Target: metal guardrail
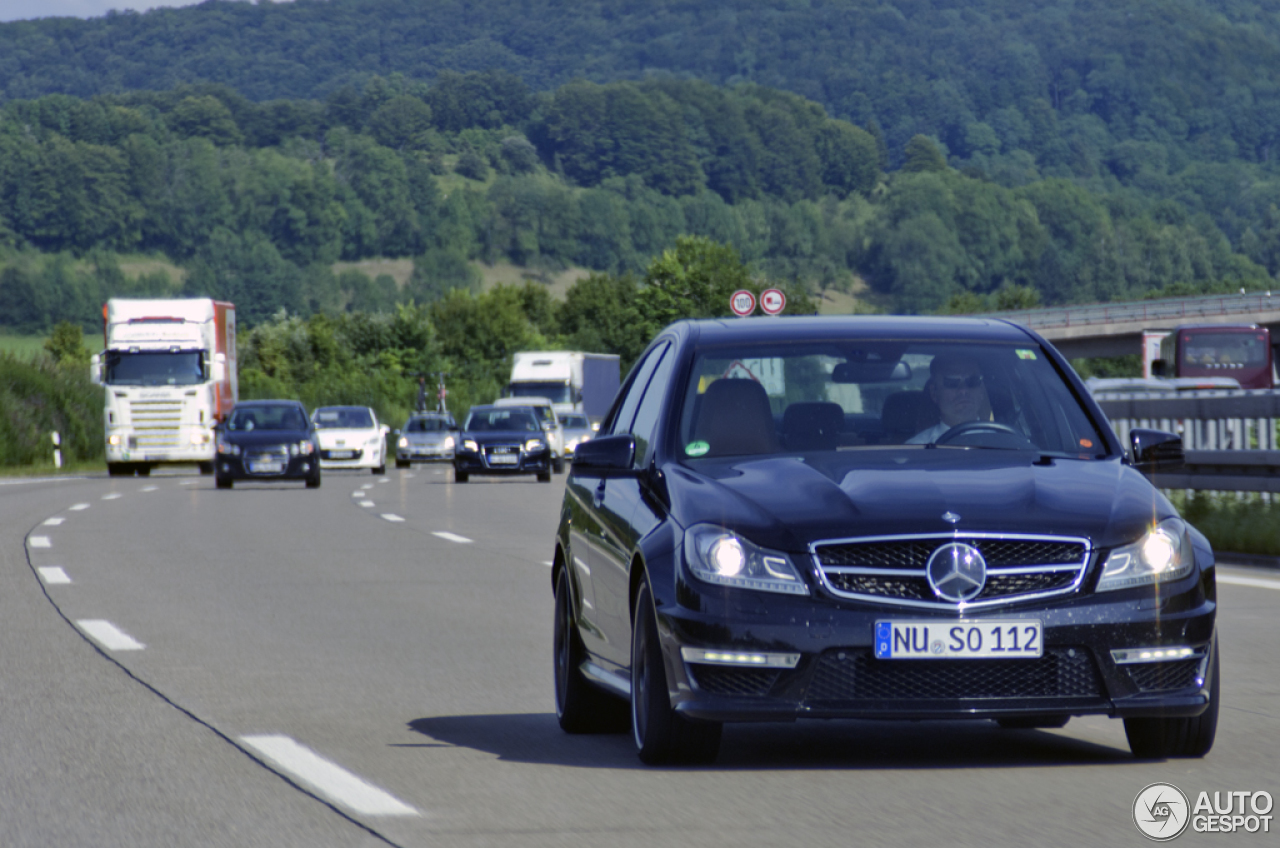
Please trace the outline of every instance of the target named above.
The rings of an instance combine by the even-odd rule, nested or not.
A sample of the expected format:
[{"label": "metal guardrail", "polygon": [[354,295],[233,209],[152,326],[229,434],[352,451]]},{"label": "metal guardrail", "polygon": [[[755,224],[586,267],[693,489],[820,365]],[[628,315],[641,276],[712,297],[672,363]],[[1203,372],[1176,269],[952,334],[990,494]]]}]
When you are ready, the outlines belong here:
[{"label": "metal guardrail", "polygon": [[1261,312],[1280,310],[1280,291],[1273,297],[1271,291],[1238,295],[1221,295],[1034,309],[980,314],[973,317],[999,318],[1007,319],[1036,330],[1115,323],[1180,323],[1227,314],[1240,314],[1244,323],[1253,323],[1252,317]]},{"label": "metal guardrail", "polygon": [[1183,438],[1187,465],[1180,471],[1155,475],[1153,479],[1162,488],[1280,493],[1280,442],[1276,428],[1280,421],[1280,391],[1215,391],[1182,393],[1178,396],[1100,393],[1096,399],[1123,442],[1128,445],[1130,430],[1135,427],[1146,427],[1179,433]]}]

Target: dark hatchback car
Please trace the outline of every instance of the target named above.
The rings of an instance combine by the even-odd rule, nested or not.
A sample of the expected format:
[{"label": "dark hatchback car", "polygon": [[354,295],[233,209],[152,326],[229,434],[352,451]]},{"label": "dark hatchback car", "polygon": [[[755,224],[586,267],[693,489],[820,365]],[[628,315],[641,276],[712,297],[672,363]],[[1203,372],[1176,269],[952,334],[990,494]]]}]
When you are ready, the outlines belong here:
[{"label": "dark hatchback car", "polygon": [[216,429],[216,443],[215,480],[217,488],[232,489],[235,480],[266,481],[285,479],[304,479],[307,488],[318,488],[321,484],[318,437],[304,407],[300,402],[289,400],[256,400],[237,403],[226,418]]},{"label": "dark hatchback car", "polygon": [[470,409],[459,434],[454,457],[455,482],[466,483],[471,475],[535,475],[540,482],[551,483],[552,463],[551,449],[536,412],[532,408],[512,406],[477,406]]},{"label": "dark hatchback car", "polygon": [[707,762],[718,753],[722,723],[810,718],[989,719],[1011,728],[1060,727],[1075,715],[1120,717],[1137,756],[1203,756],[1213,744],[1219,706],[1214,555],[1205,537],[1185,522],[1147,476],[1182,463],[1181,439],[1171,434],[1135,429],[1123,445],[1068,363],[1038,334],[995,320],[848,317],[682,322],[665,329],[637,361],[595,439],[579,446],[567,485],[553,558],[555,697],[560,725],[568,732],[598,731],[620,721],[625,703],[641,760]]}]

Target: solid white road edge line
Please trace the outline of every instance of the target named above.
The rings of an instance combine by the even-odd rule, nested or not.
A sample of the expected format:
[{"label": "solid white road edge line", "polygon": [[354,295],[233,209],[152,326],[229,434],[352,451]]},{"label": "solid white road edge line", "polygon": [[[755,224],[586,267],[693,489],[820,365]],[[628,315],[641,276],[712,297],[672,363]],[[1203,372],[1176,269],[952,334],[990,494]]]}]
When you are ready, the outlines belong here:
[{"label": "solid white road edge line", "polygon": [[416,816],[418,811],[400,801],[390,794],[318,755],[289,737],[281,735],[252,735],[239,737],[242,741],[282,771],[312,788],[333,802],[359,813],[371,815]]},{"label": "solid white road edge line", "polygon": [[51,548],[51,541],[49,537],[45,536],[32,536],[28,539],[30,548]]},{"label": "solid white road edge line", "polygon": [[108,650],[141,650],[145,648],[144,644],[137,641],[107,620],[77,620],[76,625],[88,636]]},{"label": "solid white road edge line", "polygon": [[1217,582],[1235,585],[1280,590],[1280,580],[1272,580],[1237,576],[1231,575],[1220,574],[1216,577]]},{"label": "solid white road edge line", "polygon": [[472,543],[474,540],[446,531],[437,531],[432,534],[443,539],[457,543]]},{"label": "solid white road edge line", "polygon": [[40,567],[37,569],[40,576],[46,584],[71,584],[71,580],[62,567],[52,566]]}]

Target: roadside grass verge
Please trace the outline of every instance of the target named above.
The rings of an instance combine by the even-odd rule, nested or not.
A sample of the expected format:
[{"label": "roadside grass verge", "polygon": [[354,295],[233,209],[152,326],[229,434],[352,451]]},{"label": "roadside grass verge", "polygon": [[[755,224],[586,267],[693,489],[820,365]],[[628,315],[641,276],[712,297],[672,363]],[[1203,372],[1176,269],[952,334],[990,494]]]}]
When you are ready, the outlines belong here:
[{"label": "roadside grass verge", "polygon": [[48,467],[52,471],[54,445],[50,434],[57,432],[60,436],[60,447],[65,464],[87,463],[104,461],[102,426],[103,390],[90,382],[87,367],[55,365],[48,356],[22,356],[0,351],[0,468]]}]

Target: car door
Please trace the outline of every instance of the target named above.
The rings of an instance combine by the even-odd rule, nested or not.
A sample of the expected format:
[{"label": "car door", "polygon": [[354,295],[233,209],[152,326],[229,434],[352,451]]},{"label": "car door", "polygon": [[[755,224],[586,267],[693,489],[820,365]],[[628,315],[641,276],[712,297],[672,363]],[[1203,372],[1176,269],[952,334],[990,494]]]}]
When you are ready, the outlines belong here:
[{"label": "car door", "polygon": [[[621,475],[602,480],[593,501],[601,533],[592,549],[592,567],[598,623],[603,632],[602,657],[612,664],[627,666],[630,662],[630,571],[638,540],[652,527],[652,511],[645,506],[643,484],[636,475]],[[634,434],[636,442],[633,470],[643,468],[657,423],[657,415],[672,369],[674,354],[668,342],[654,348],[629,390],[610,431],[611,435]]]}]

